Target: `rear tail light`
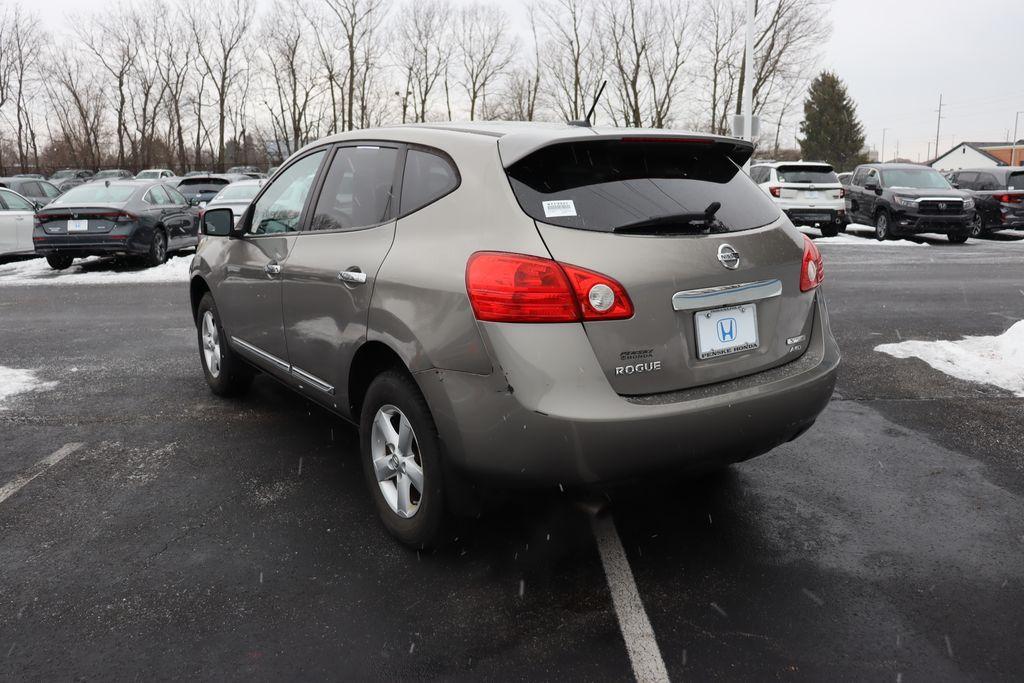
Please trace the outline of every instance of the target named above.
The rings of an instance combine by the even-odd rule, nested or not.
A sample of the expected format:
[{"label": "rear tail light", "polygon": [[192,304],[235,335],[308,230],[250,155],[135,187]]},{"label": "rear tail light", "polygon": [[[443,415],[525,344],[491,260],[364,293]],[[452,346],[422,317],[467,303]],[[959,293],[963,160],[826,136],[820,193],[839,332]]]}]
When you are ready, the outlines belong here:
[{"label": "rear tail light", "polygon": [[1022,203],[1024,200],[1024,195],[1002,194],[1000,195],[995,195],[995,199],[1001,203]]},{"label": "rear tail light", "polygon": [[586,269],[545,258],[504,252],[476,252],[468,260],[466,275],[467,292],[477,319],[494,322],[549,323],[623,319],[633,316],[633,306],[624,288],[614,279]]},{"label": "rear tail light", "polygon": [[804,250],[801,269],[800,280],[800,288],[801,292],[806,292],[817,288],[824,280],[823,259],[817,247],[810,238],[804,235]]},{"label": "rear tail light", "polygon": [[846,194],[846,192],[845,188],[840,188],[839,191],[839,198],[845,198]]},{"label": "rear tail light", "polygon": [[777,198],[781,197],[781,187],[777,186],[773,186],[769,187],[770,195]]}]

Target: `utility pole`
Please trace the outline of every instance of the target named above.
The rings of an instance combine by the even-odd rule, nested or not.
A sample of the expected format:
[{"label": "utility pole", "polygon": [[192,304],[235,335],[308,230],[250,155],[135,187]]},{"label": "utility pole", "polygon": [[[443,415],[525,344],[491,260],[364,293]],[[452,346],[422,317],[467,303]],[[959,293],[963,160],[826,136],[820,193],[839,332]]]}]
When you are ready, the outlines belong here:
[{"label": "utility pole", "polygon": [[930,161],[933,159],[931,151],[931,146],[932,144],[929,140],[928,145],[928,149],[927,160]]},{"label": "utility pole", "polygon": [[885,162],[884,154],[885,148],[885,141],[886,133],[888,129],[883,127],[882,138],[881,149],[879,159],[880,164]]},{"label": "utility pole", "polygon": [[895,158],[898,162],[899,158],[899,151],[900,141],[901,140],[897,139],[896,144],[896,151]]},{"label": "utility pole", "polygon": [[[746,139],[753,143],[753,53],[754,27],[756,8],[756,0],[746,0],[746,31],[744,69],[744,86],[742,96],[742,103],[744,119],[744,131]],[[744,169],[749,172],[749,159]]]},{"label": "utility pole", "polygon": [[938,154],[939,138],[940,129],[942,117],[942,95],[940,92],[939,103],[939,107],[937,111],[938,112],[935,145],[936,155]]},{"label": "utility pole", "polygon": [[1017,165],[1017,150],[1018,128],[1019,115],[1024,114],[1024,111],[1019,111],[1015,113],[1015,120],[1013,140],[1011,155],[1010,166],[1014,166]]}]

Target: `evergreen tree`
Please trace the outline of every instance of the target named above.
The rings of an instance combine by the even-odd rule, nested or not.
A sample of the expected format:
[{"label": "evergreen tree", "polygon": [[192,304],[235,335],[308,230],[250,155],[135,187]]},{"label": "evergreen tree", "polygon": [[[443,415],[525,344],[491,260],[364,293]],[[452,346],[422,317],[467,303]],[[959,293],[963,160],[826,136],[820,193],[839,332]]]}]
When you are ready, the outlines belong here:
[{"label": "evergreen tree", "polygon": [[837,75],[824,70],[811,84],[804,106],[804,120],[799,127],[803,138],[799,140],[803,160],[824,161],[830,164],[838,171],[847,171],[866,160],[863,154],[865,139],[862,125],[857,118],[855,104],[847,92],[845,85]]}]

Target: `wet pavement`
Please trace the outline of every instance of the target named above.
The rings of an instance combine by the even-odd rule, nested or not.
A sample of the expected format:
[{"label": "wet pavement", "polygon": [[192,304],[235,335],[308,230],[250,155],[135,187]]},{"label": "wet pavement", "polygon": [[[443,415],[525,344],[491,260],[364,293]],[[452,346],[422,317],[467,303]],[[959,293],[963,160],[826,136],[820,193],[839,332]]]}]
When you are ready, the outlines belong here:
[{"label": "wet pavement", "polygon": [[[516,494],[457,526],[445,548],[421,554],[396,545],[378,524],[360,472],[355,430],[264,377],[243,400],[213,398],[201,375],[184,283],[0,286],[0,367],[32,369],[54,388],[11,396],[0,407],[0,677],[18,680],[65,678],[342,678],[629,679],[637,671],[665,671],[673,679],[1020,680],[1024,671],[1024,401],[996,388],[954,379],[917,360],[899,360],[872,350],[891,341],[999,334],[1024,315],[1024,243],[1012,237],[953,246],[926,236],[920,248],[823,243],[830,312],[845,360],[834,400],[815,426],[799,440],[724,473],[619,490],[595,504],[558,490]],[[623,563],[608,563],[608,532],[625,553]],[[646,622],[653,642],[640,643]]]}]

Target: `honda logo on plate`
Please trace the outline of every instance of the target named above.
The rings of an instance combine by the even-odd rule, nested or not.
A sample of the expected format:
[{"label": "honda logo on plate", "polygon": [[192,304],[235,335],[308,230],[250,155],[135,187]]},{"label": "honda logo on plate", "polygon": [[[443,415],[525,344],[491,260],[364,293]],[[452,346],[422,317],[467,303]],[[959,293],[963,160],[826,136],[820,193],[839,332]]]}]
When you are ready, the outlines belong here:
[{"label": "honda logo on plate", "polygon": [[717,335],[720,342],[730,342],[736,339],[736,318],[723,318],[717,322]]}]

